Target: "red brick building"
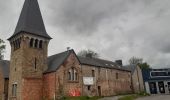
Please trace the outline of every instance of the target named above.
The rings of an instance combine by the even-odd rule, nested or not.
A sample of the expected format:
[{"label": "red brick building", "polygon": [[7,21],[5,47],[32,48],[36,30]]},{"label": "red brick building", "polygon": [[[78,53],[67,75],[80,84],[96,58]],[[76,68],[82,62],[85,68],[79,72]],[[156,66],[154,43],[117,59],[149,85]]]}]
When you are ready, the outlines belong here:
[{"label": "red brick building", "polygon": [[9,39],[11,47],[10,71],[9,76],[9,87],[8,96],[9,100],[42,100],[43,98],[48,100],[55,99],[59,98],[63,96],[80,96],[84,95],[93,96],[109,96],[118,94],[123,93],[127,93],[131,92],[131,72],[125,69],[116,63],[111,61],[88,57],[78,57],[74,51],[75,50],[70,50],[48,57],[47,58],[48,46],[49,41],[52,39],[47,33],[43,21],[37,0],[25,0],[25,1],[18,23],[14,33]]}]

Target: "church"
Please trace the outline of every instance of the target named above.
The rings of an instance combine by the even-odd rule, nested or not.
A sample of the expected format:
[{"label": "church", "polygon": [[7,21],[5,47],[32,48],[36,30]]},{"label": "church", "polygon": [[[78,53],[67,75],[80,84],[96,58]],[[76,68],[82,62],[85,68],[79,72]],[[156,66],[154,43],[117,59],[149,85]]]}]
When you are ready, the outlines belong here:
[{"label": "church", "polygon": [[122,67],[122,62],[120,61],[115,62],[97,58],[93,58],[89,55],[86,57],[81,57],[77,56],[73,49],[69,50],[50,56],[48,56],[48,45],[52,37],[50,37],[46,31],[39,5],[37,0],[25,0],[25,2],[22,10],[15,30],[13,35],[8,39],[10,43],[11,47],[11,57],[9,62],[4,60],[0,61],[0,83],[4,85],[0,87],[0,96],[6,100],[56,100],[64,96],[110,96],[132,92],[132,88],[131,71],[126,69]]}]

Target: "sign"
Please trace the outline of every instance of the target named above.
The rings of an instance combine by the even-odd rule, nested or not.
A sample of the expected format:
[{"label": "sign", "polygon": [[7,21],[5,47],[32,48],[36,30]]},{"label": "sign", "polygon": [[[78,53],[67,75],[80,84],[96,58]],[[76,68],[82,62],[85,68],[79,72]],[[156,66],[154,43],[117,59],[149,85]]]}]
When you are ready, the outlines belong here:
[{"label": "sign", "polygon": [[92,77],[83,77],[83,81],[84,85],[93,85],[94,83],[94,78]]}]

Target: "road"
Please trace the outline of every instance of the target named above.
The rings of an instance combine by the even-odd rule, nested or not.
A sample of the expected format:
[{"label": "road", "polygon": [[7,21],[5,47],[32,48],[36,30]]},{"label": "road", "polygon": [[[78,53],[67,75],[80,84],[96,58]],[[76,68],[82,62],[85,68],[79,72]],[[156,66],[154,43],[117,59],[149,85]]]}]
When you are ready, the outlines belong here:
[{"label": "road", "polygon": [[[149,96],[136,99],[137,100],[170,100],[170,95],[153,95]],[[118,100],[119,97],[115,96],[116,97],[106,97],[98,100]]]},{"label": "road", "polygon": [[136,99],[138,100],[170,100],[170,95],[154,95],[150,96],[141,98]]}]

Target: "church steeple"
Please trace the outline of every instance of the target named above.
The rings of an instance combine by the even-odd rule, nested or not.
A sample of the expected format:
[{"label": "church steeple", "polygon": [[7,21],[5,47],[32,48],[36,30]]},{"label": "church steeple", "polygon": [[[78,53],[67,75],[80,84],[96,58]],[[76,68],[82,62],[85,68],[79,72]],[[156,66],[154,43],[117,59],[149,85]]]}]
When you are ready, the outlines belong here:
[{"label": "church steeple", "polygon": [[37,0],[25,0],[25,1],[20,17],[18,21],[18,23],[15,30],[14,34],[8,39],[10,39],[18,34],[22,33],[20,32],[25,32],[30,34],[43,37],[49,39],[51,39],[51,37],[47,34],[43,20],[40,10],[39,5]]}]

